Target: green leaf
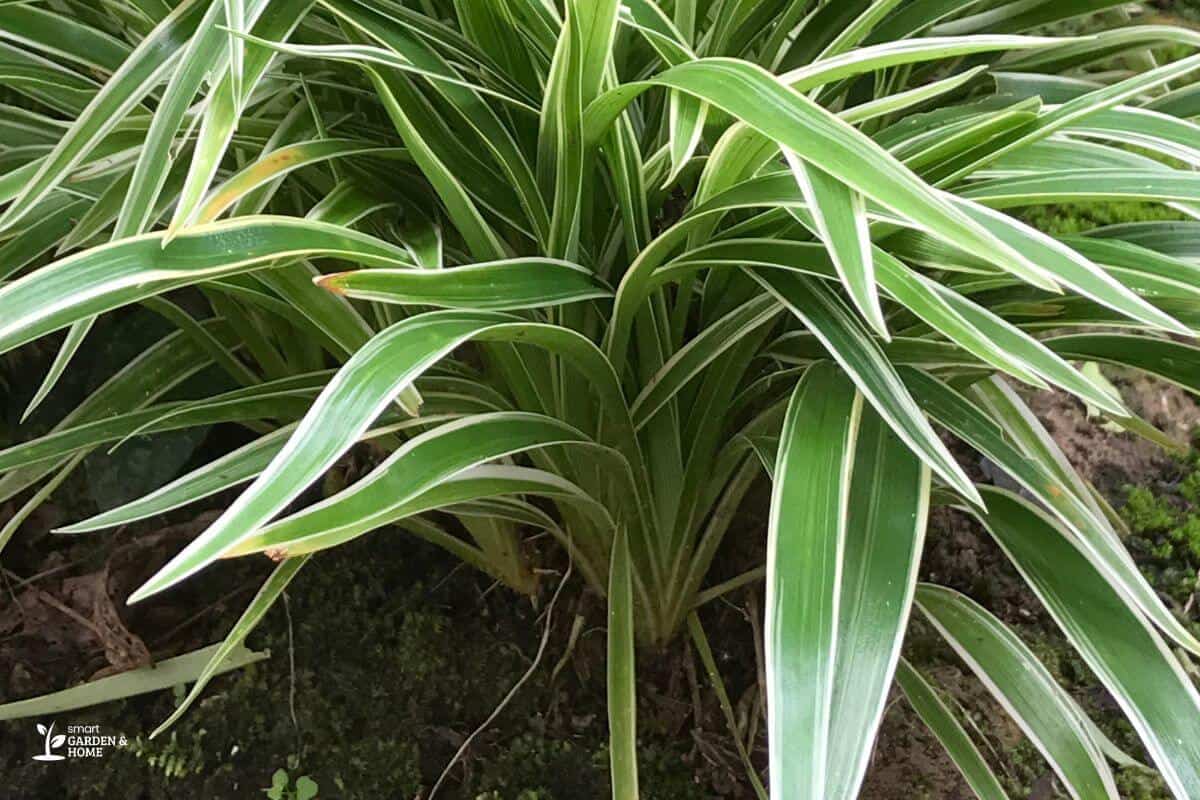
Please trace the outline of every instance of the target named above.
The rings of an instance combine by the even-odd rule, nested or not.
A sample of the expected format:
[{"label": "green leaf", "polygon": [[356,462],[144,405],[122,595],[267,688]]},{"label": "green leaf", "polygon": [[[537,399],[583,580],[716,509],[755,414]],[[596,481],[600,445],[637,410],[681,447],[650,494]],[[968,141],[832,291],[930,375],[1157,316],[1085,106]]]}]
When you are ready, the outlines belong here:
[{"label": "green leaf", "polygon": [[1187,261],[1162,254],[1138,245],[1114,239],[1105,239],[1078,236],[1062,238],[1065,243],[1104,268],[1128,286],[1148,298],[1176,298],[1193,302],[1200,301],[1200,267]]},{"label": "green leaf", "polygon": [[975,183],[961,192],[961,197],[978,201],[992,208],[1002,209],[1016,206],[1105,201],[1200,202],[1200,178],[1193,173],[1164,169],[1080,169],[1057,172],[1040,172],[1036,175],[1003,178]]},{"label": "green leaf", "polygon": [[[943,335],[983,361],[1035,386],[1044,384],[1041,376],[1090,400],[1100,407],[1119,410],[1114,400],[1030,336],[991,313],[907,267],[882,249],[876,248],[873,255],[879,284],[891,297]],[[832,277],[833,271],[825,248],[811,243],[765,239],[735,239],[712,243],[686,252],[663,267],[659,274],[663,279],[684,270],[736,266],[760,266],[787,269],[822,277]]]},{"label": "green leaf", "polygon": [[498,412],[471,416],[441,425],[409,440],[369,474],[346,489],[312,506],[272,524],[227,551],[222,555],[239,555],[265,549],[293,554],[306,551],[295,547],[316,536],[344,541],[412,513],[403,509],[406,504],[459,473],[485,462],[537,448],[557,445],[591,443],[590,438],[568,425],[549,417],[521,412]]},{"label": "green leaf", "polygon": [[297,778],[296,783],[296,800],[314,800],[318,796],[319,788],[318,784],[307,775],[304,775]]},{"label": "green leaf", "polygon": [[1001,156],[1025,145],[1045,139],[1054,133],[1070,126],[1092,114],[1098,113],[1118,105],[1154,87],[1185,76],[1200,67],[1200,54],[1187,57],[1075,98],[1040,116],[1032,123],[1013,129],[989,142],[979,151],[968,151],[958,163],[952,164],[952,170],[940,180],[940,185],[949,185],[989,164]]},{"label": "green leaf", "polygon": [[108,527],[113,527],[157,515],[214,494],[248,480],[263,470],[282,446],[294,428],[294,424],[280,428],[224,455],[207,464],[168,483],[153,492],[119,507],[96,515],[80,522],[58,528],[59,533],[81,533]]},{"label": "green leaf", "polygon": [[1045,477],[1032,490],[1039,497],[1051,496],[1043,500],[1071,529],[1077,542],[1083,545],[1091,562],[1125,596],[1132,599],[1146,616],[1175,641],[1193,653],[1200,653],[1200,642],[1167,607],[1134,562],[1108,519],[1116,514],[1106,514],[1093,489],[1082,480],[1027,406],[1002,382],[991,379],[972,385],[971,398],[988,411],[992,419]]},{"label": "green leaf", "polygon": [[21,419],[22,423],[39,407],[41,403],[52,390],[69,366],[70,362],[90,330],[94,322],[94,317],[74,324],[68,329],[67,334],[59,348],[51,365],[38,388],[23,412]]},{"label": "green leaf", "polygon": [[1136,335],[1109,333],[1079,334],[1054,337],[1046,340],[1046,345],[1065,358],[1081,361],[1097,361],[1134,368],[1150,373],[1194,393],[1200,394],[1200,348],[1188,344]]},{"label": "green leaf", "polygon": [[[145,667],[124,672],[54,693],[11,703],[0,705],[0,721],[30,717],[45,717],[138,695],[170,688],[193,680],[206,669],[221,646],[213,645]],[[238,647],[227,653],[222,661],[212,669],[212,674],[224,673],[267,658],[268,652],[253,652],[242,647]]]},{"label": "green leaf", "polygon": [[590,139],[606,128],[619,109],[641,91],[658,84],[690,93],[746,122],[775,143],[809,162],[817,163],[833,177],[879,203],[900,213],[920,226],[967,249],[986,254],[987,259],[999,265],[1014,264],[1035,269],[1021,253],[966,216],[870,139],[760,68],[737,60],[709,58],[678,65],[648,81],[622,85],[596,100],[588,109],[584,126]]},{"label": "green leaf", "polygon": [[[132,358],[54,426],[51,433],[86,423],[101,420],[108,416],[147,406],[211,364],[212,360],[195,340],[181,330],[168,335]],[[54,461],[41,463],[11,472],[0,478],[0,499],[8,500],[55,470],[62,462]],[[232,346],[233,332],[220,320],[207,320],[199,324],[225,346]]]},{"label": "green leaf", "polygon": [[633,569],[631,564],[626,531],[619,526],[614,539],[609,574],[608,596],[607,685],[610,766],[613,800],[636,800],[639,796],[637,754],[636,689],[634,630]]},{"label": "green leaf", "polygon": [[766,790],[763,786],[745,745],[742,741],[734,710],[718,668],[707,637],[696,613],[692,612],[688,615],[687,622],[690,635],[694,646],[716,695],[727,725],[728,732],[732,737],[755,793],[759,800],[768,800]]},{"label": "green leaf", "polygon": [[799,91],[804,91],[850,77],[889,67],[1001,50],[1017,50],[1042,47],[1048,44],[1073,41],[1068,39],[1027,36],[984,35],[936,37],[929,36],[887,42],[855,49],[837,56],[815,60],[809,64],[789,71],[779,76],[782,82]]},{"label": "green leaf", "polygon": [[581,67],[578,77],[582,102],[586,105],[600,92],[602,80],[611,54],[617,28],[619,3],[615,0],[567,0],[569,17],[573,16],[578,27],[578,40],[572,44],[579,48],[578,63]]},{"label": "green leaf", "polygon": [[776,320],[780,310],[780,304],[768,295],[749,301],[706,328],[673,354],[645,384],[643,389],[630,407],[635,426],[642,428],[706,367],[752,332]]},{"label": "green leaf", "polygon": [[180,287],[257,268],[280,258],[317,255],[339,257],[375,266],[406,266],[412,262],[405,250],[348,228],[287,217],[244,217],[195,228],[164,245],[163,233],[147,234],[99,246],[58,261],[0,288],[0,308],[5,309],[5,319],[0,324],[0,352],[5,352],[72,323],[118,307]]},{"label": "green leaf", "polygon": [[1065,245],[998,212],[965,200],[957,199],[956,203],[970,216],[1013,245],[1022,247],[1029,256],[1036,259],[1044,273],[1054,280],[1084,296],[1155,328],[1190,336],[1192,332],[1184,325],[1139,297],[1101,269]]},{"label": "green leaf", "polygon": [[[207,4],[201,0],[183,0],[125,60],[53,149],[18,195],[0,217],[0,231],[9,228],[29,212],[32,207],[63,181],[66,177],[126,115],[152,91],[181,52],[200,21]],[[20,13],[20,9],[0,9],[0,12]]]},{"label": "green leaf", "polygon": [[284,145],[264,154],[259,160],[245,166],[221,185],[213,190],[191,219],[192,225],[201,225],[212,221],[253,191],[298,169],[325,161],[353,156],[369,156],[394,160],[407,160],[407,152],[402,148],[383,147],[373,143],[349,139],[324,138]]},{"label": "green leaf", "polygon": [[998,779],[966,732],[934,690],[907,660],[901,659],[897,671],[897,680],[910,704],[926,725],[936,736],[979,800],[1009,800]]},{"label": "green leaf", "polygon": [[71,231],[73,224],[87,204],[83,201],[71,202],[69,198],[53,195],[26,218],[27,226],[17,235],[0,245],[0,280],[16,275],[25,267],[50,250]]},{"label": "green leaf", "polygon": [[232,80],[232,89],[235,96],[241,97],[245,96],[242,84],[245,63],[245,46],[243,40],[237,35],[244,33],[247,29],[247,17],[246,0],[224,0],[224,6],[226,23],[229,29],[228,45],[229,51],[229,73]]},{"label": "green leaf", "polygon": [[508,249],[482,214],[458,176],[448,167],[431,146],[397,98],[392,84],[394,78],[380,74],[372,68],[364,67],[393,124],[403,140],[413,160],[433,186],[445,208],[447,214],[452,219],[474,256],[481,259],[500,260],[508,256]]},{"label": "green leaf", "polygon": [[946,587],[924,584],[917,589],[917,604],[929,620],[1021,727],[1048,761],[1076,800],[1118,797],[1115,782],[1101,751],[1092,738],[1089,721],[1079,707],[1028,648],[1011,630],[972,600]]},{"label": "green leaf", "polygon": [[662,186],[671,185],[694,155],[699,145],[708,113],[708,106],[693,96],[673,91],[669,98],[669,126],[670,130],[669,149],[671,168]]},{"label": "green leaf", "polygon": [[[171,228],[179,227],[193,216],[218,170],[238,124],[244,99],[233,92],[234,86],[239,81],[226,72],[209,94],[185,181],[172,217]],[[267,39],[284,39],[289,36],[313,4],[315,0],[272,0],[253,29],[258,36]],[[275,53],[265,48],[249,48],[245,55],[244,74],[240,81],[242,91],[248,93],[264,75]]]},{"label": "green leaf", "polygon": [[981,65],[958,74],[901,92],[881,97],[849,107],[840,112],[838,117],[851,124],[857,124],[882,116],[909,109],[942,94],[950,93],[967,84],[986,71],[986,67]]},{"label": "green leaf", "polygon": [[1076,67],[1104,60],[1131,50],[1151,45],[1166,46],[1176,44],[1195,49],[1200,47],[1200,34],[1181,26],[1147,24],[1149,25],[1132,25],[1112,30],[1102,31],[1079,41],[1067,42],[1020,55],[1013,59],[1011,66],[1014,70],[1041,72],[1064,72]]},{"label": "green leaf", "polygon": [[1029,3],[1022,0],[1010,0],[997,4],[986,4],[992,6],[960,18],[940,23],[933,28],[934,33],[973,33],[980,30],[993,29],[1008,31],[1021,31],[1080,16],[1098,12],[1120,4],[1115,0],[1061,0],[1057,2],[1045,2]]},{"label": "green leaf", "polygon": [[313,387],[275,389],[272,384],[260,384],[250,390],[240,390],[197,401],[179,401],[161,404],[53,431],[41,437],[0,450],[0,472],[60,457],[107,442],[122,442],[129,437],[223,422],[279,418],[290,419],[302,414],[317,390]]},{"label": "green leaf", "polygon": [[864,198],[814,164],[804,162],[785,149],[784,153],[801,188],[820,237],[828,248],[835,267],[853,302],[873,330],[886,340],[890,338],[880,305],[875,284],[875,271],[870,232]]},{"label": "green leaf", "polygon": [[1194,167],[1200,166],[1200,126],[1193,122],[1146,108],[1122,106],[1090,114],[1071,124],[1066,130],[1073,137],[1092,138],[1145,148],[1154,153],[1180,160]]},{"label": "green leaf", "polygon": [[754,277],[785,304],[820,340],[823,345],[847,373],[874,408],[905,443],[942,478],[968,498],[977,499],[977,495],[959,466],[932,429],[903,384],[893,367],[874,340],[838,298],[813,279],[777,270],[753,271]]},{"label": "green leaf", "polygon": [[356,299],[388,303],[415,304],[482,310],[512,310],[544,307],[612,296],[612,292],[584,268],[566,261],[542,258],[521,258],[463,266],[441,270],[417,270],[375,269],[329,274],[315,279],[316,284],[330,291]]},{"label": "green leaf", "polygon": [[[223,0],[223,3],[211,3],[204,17],[194,27],[153,115],[145,141],[140,151],[128,192],[121,207],[113,238],[121,238],[142,233],[151,225],[158,198],[172,166],[171,149],[193,101],[206,77],[211,74],[223,72],[229,58],[228,37],[217,28],[218,23],[232,24],[227,14],[235,9],[239,15],[246,11],[242,0]],[[269,0],[249,0],[249,15],[252,22],[267,4]],[[246,20],[238,18],[239,27]]]},{"label": "green leaf", "polygon": [[874,748],[874,737],[881,721],[908,620],[924,538],[929,502],[930,472],[872,411],[865,409],[859,426],[848,502],[838,610],[835,681],[831,707],[826,787],[822,796],[836,800],[854,800],[858,792]]},{"label": "green leaf", "polygon": [[829,733],[837,675],[838,615],[854,446],[862,403],[851,382],[830,363],[824,362],[809,368],[793,392],[784,422],[775,469],[768,534],[764,640],[767,686],[770,793],[777,797],[824,797],[830,753]]},{"label": "green leaf", "polygon": [[826,45],[815,60],[819,62],[833,57],[853,48],[869,35],[872,29],[878,24],[899,4],[901,0],[877,0],[867,4],[865,9],[848,25],[838,31],[832,41]]},{"label": "green leaf", "polygon": [[67,15],[30,4],[9,3],[0,8],[0,37],[62,57],[103,73],[114,73],[131,54],[128,45],[109,35]]},{"label": "green leaf", "polygon": [[[292,557],[338,546],[382,526],[394,524],[404,527],[416,517],[435,510],[460,516],[483,548],[482,558],[467,558],[471,564],[520,591],[529,592],[521,580],[514,580],[507,564],[520,549],[516,537],[500,536],[500,546],[480,534],[485,528],[494,534],[497,520],[507,520],[549,531],[579,559],[587,550],[594,550],[595,541],[573,541],[550,516],[528,503],[521,505],[518,498],[538,496],[580,512],[607,534],[614,522],[601,505],[575,485],[548,471],[511,466],[481,465],[464,469],[399,502],[390,503],[357,516],[350,516],[365,495],[338,496],[336,510],[333,503],[313,509],[314,514],[300,514],[279,521],[222,555],[228,558],[262,551],[273,557]],[[462,546],[439,541],[434,542],[460,555]],[[317,521],[333,519],[333,526],[327,529],[313,528]],[[588,575],[595,575],[592,565],[581,563]]]},{"label": "green leaf", "polygon": [[337,460],[361,436],[390,403],[422,373],[461,344],[473,338],[515,339],[551,348],[571,358],[573,365],[584,372],[613,423],[608,428],[631,463],[641,463],[620,388],[605,359],[588,340],[566,329],[523,322],[520,318],[489,312],[440,311],[424,314],[396,323],[363,346],[329,382],[285,446],[267,468],[218,520],[132,595],[134,603],[191,575],[248,537],[283,508]]}]

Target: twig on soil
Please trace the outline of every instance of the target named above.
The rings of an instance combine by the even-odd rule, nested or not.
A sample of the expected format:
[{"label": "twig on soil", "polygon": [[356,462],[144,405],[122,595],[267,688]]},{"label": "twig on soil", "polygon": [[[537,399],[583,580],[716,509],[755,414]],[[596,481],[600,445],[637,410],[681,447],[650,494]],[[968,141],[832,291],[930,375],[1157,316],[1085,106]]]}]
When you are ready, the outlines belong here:
[{"label": "twig on soil", "polygon": [[703,731],[704,714],[699,681],[695,667],[695,662],[692,645],[688,643],[686,647],[686,656],[684,660],[684,666],[689,685],[693,709],[694,724],[697,731]]},{"label": "twig on soil", "polygon": [[4,580],[5,586],[9,594],[12,601],[18,610],[23,624],[25,621],[25,612],[17,597],[11,580],[10,580],[8,571],[4,570],[0,575]]},{"label": "twig on soil", "polygon": [[[289,671],[289,710],[294,729],[299,737],[299,728],[295,705],[296,685],[295,654],[292,617],[290,611],[290,603],[288,594],[285,590],[282,594],[287,625],[288,637]],[[296,745],[299,749],[299,741]]]},{"label": "twig on soil", "polygon": [[460,561],[444,576],[432,587],[428,591],[425,595],[430,596],[435,592],[462,568],[466,566],[466,562]]},{"label": "twig on soil", "polygon": [[[104,632],[92,621],[83,616],[47,592],[35,586],[29,588],[38,594],[40,600],[49,606],[59,611],[90,631],[99,641],[103,642],[105,638]],[[3,569],[3,573],[9,578],[19,577],[7,569]]]},{"label": "twig on soil", "polygon": [[580,614],[575,615],[566,647],[561,657],[552,671],[550,679],[550,683],[554,682],[561,671],[565,668],[574,652],[577,642],[582,631],[585,620],[584,616]]},{"label": "twig on soil", "polygon": [[[31,584],[51,576],[71,569],[84,563],[93,557],[88,557],[75,560],[43,571],[27,577],[22,578],[14,573],[12,573],[12,577],[16,579],[14,584],[11,584],[13,588],[20,589]],[[9,581],[6,575],[6,583]]]},{"label": "twig on soil", "polygon": [[155,648],[162,647],[173,637],[187,627],[193,624],[202,617],[223,605],[238,595],[256,587],[253,583],[247,583],[229,592],[185,619],[154,639],[152,643]]},{"label": "twig on soil", "polygon": [[552,613],[556,603],[572,572],[573,562],[568,562],[568,567],[550,600],[545,613],[545,623],[540,643],[532,663],[487,718],[463,742],[445,767],[429,793],[428,800],[433,800],[453,767],[468,749],[473,741],[497,718],[513,699],[524,684],[530,679],[537,669],[545,653],[552,629],[553,618]]},{"label": "twig on soil", "polygon": [[752,733],[757,730],[758,698],[758,688],[756,684],[747,687],[738,701],[736,708],[737,735],[743,743],[747,752],[752,752],[754,743]]},{"label": "twig on soil", "polygon": [[1200,591],[1200,574],[1198,574],[1196,581],[1195,588],[1190,594],[1183,608],[1182,612],[1185,617],[1190,617],[1197,598],[1197,591]]},{"label": "twig on soil", "polygon": [[[759,620],[758,595],[756,591],[750,591],[747,603],[746,615],[750,623],[755,652],[756,664],[756,675],[758,686],[758,709],[760,717],[766,717],[766,683],[764,641]],[[753,750],[753,736],[747,743],[748,749]]]}]

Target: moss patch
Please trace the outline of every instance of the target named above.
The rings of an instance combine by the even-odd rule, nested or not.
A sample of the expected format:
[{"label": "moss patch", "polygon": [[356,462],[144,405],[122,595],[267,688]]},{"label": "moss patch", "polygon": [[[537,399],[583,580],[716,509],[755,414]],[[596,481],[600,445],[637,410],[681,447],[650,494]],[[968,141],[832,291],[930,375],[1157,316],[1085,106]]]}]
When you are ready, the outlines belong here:
[{"label": "moss patch", "polygon": [[[1180,611],[1190,603],[1198,589],[1197,570],[1200,566],[1200,453],[1194,450],[1175,461],[1175,470],[1147,486],[1128,486],[1125,490],[1125,504],[1120,510],[1132,533],[1129,543],[1145,575],[1156,588],[1170,597]],[[1200,631],[1200,624],[1185,617],[1185,621],[1194,632]]]}]

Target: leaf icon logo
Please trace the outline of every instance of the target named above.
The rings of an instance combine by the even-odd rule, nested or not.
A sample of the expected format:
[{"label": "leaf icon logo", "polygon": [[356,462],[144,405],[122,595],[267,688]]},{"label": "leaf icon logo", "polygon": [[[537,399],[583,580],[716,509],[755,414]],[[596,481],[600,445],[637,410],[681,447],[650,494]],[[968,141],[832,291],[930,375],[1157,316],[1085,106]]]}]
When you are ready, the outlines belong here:
[{"label": "leaf icon logo", "polygon": [[55,754],[51,752],[52,749],[62,746],[66,740],[65,735],[61,734],[52,737],[53,723],[48,728],[41,723],[37,723],[36,727],[38,731],[44,738],[44,752],[33,757],[34,760],[43,761],[57,761],[64,760],[65,756]]}]

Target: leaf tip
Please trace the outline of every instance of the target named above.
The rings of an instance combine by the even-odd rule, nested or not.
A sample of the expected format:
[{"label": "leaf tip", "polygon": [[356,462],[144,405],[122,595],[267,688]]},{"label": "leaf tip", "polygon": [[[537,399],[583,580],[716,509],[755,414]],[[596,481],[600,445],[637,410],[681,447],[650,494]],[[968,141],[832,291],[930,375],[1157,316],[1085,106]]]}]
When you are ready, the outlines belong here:
[{"label": "leaf tip", "polygon": [[131,606],[142,601],[164,589],[169,585],[162,577],[163,571],[161,570],[145,582],[130,594],[126,601],[127,605]]},{"label": "leaf tip", "polygon": [[67,535],[85,533],[100,529],[107,526],[102,524],[98,526],[92,522],[98,517],[93,517],[73,523],[51,529],[51,533]]},{"label": "leaf tip", "polygon": [[964,488],[968,490],[964,495],[965,499],[978,510],[983,513],[987,513],[987,506],[982,496],[974,484],[969,483]]},{"label": "leaf tip", "polygon": [[181,220],[172,220],[164,232],[160,240],[160,249],[164,249],[182,232],[183,228]]},{"label": "leaf tip", "polygon": [[26,407],[19,420],[19,424],[24,424],[37,408],[40,403],[41,397],[35,397]]},{"label": "leaf tip", "polygon": [[324,289],[338,295],[346,294],[339,280],[348,273],[338,272],[313,277],[313,283],[320,288]]},{"label": "leaf tip", "polygon": [[892,337],[884,321],[880,318],[875,318],[872,316],[867,319],[872,329],[880,338],[885,343],[891,343]]}]

